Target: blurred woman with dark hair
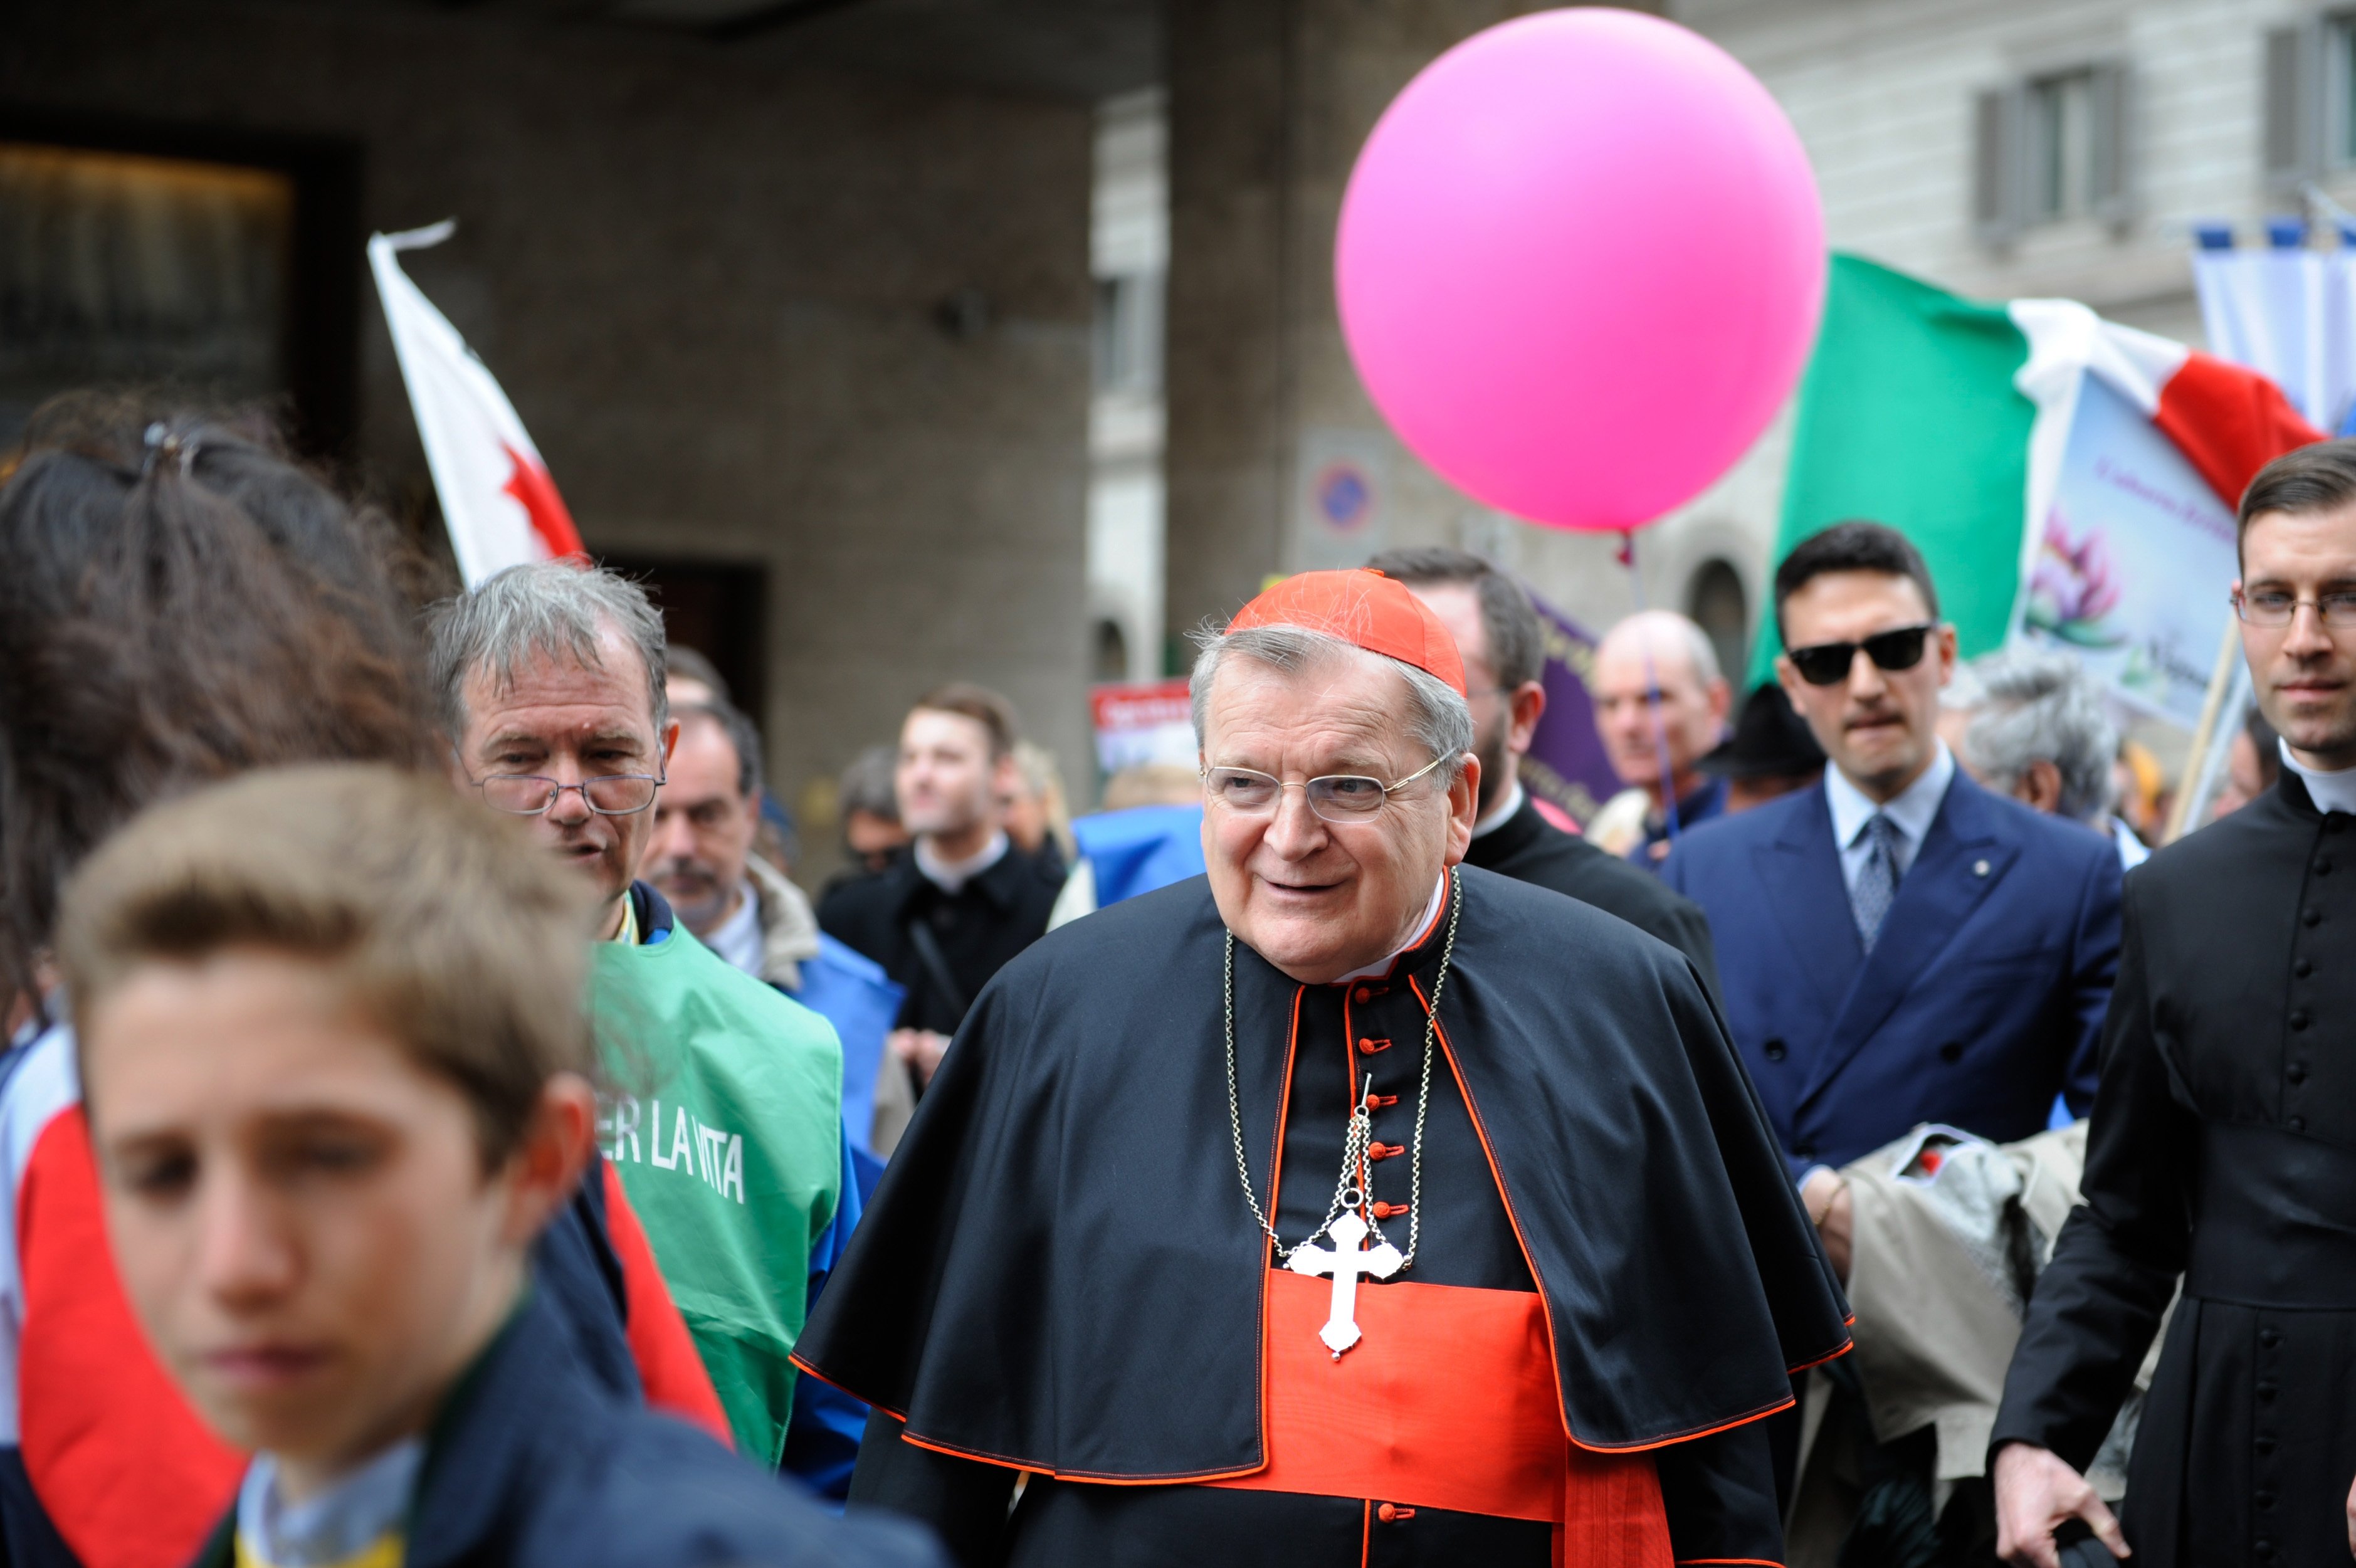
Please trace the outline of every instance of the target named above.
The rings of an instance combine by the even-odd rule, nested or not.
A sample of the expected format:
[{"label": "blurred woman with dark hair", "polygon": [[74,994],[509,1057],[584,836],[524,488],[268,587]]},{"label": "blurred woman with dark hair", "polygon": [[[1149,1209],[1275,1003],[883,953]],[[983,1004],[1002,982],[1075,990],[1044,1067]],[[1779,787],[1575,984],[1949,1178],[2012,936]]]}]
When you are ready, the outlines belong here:
[{"label": "blurred woman with dark hair", "polygon": [[[148,805],[251,768],[344,758],[429,768],[437,757],[408,606],[393,583],[391,531],[288,459],[264,425],[80,395],[38,412],[0,501],[0,996],[7,996],[9,1047],[0,1062],[0,1556],[13,1565],[170,1568],[192,1559],[234,1488],[241,1462],[197,1423],[138,1334],[106,1248],[72,1046],[48,960],[61,886],[97,844]],[[712,1392],[619,1191],[605,1172],[591,1178],[534,1251],[536,1277],[573,1327],[584,1360],[610,1387],[649,1395],[724,1431]]]}]

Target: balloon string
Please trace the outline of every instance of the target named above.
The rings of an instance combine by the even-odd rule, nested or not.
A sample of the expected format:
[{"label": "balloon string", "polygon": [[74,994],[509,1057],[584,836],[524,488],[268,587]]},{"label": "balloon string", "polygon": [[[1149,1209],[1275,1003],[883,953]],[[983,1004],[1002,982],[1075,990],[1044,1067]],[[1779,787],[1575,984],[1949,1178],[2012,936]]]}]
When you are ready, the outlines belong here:
[{"label": "balloon string", "polygon": [[[1679,840],[1678,807],[1670,753],[1662,710],[1662,692],[1658,681],[1649,636],[1639,637],[1644,665],[1647,705],[1654,735],[1667,841],[1674,846]],[[1633,530],[1622,530],[1618,559],[1629,574],[1633,596],[1639,615],[1648,608],[1635,558],[1635,535]]]}]

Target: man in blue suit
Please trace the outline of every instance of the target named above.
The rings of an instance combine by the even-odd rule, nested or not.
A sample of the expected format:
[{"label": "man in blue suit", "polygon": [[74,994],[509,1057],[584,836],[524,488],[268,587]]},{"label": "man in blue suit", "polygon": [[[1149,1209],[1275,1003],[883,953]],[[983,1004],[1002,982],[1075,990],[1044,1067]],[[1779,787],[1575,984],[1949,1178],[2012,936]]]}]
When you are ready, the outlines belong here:
[{"label": "man in blue suit", "polygon": [[1714,929],[1729,1024],[1837,1267],[1847,1271],[1837,1168],[1925,1122],[1944,1122],[1997,1142],[2043,1130],[2058,1091],[2083,1115],[2094,1090],[2096,1038],[2115,971],[2120,937],[2119,857],[2101,834],[1985,790],[1965,776],[1935,732],[1939,694],[1956,661],[1955,629],[1939,619],[1935,589],[1921,555],[1901,533],[1875,522],[1843,522],[1802,542],[1777,569],[1773,596],[1785,651],[1776,675],[1829,757],[1822,783],[1687,833],[1664,867],[1669,884],[1702,906]]}]

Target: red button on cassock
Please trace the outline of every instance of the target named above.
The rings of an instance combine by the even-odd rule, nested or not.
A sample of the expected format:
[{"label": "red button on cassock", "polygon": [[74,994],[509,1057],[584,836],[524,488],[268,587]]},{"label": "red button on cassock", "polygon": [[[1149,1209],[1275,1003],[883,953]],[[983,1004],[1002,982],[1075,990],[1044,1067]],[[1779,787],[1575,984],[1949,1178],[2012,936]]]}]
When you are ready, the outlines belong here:
[{"label": "red button on cassock", "polygon": [[1357,1048],[1362,1054],[1370,1055],[1375,1054],[1387,1047],[1391,1042],[1387,1039],[1376,1039],[1362,1037],[1357,1042]]},{"label": "red button on cassock", "polygon": [[1376,1510],[1376,1518],[1385,1523],[1396,1521],[1398,1511],[1395,1505],[1387,1502],[1380,1505]]},{"label": "red button on cassock", "polygon": [[1382,1201],[1378,1201],[1371,1206],[1371,1212],[1376,1219],[1381,1219],[1407,1214],[1410,1206],[1407,1204],[1395,1204]]},{"label": "red button on cassock", "polygon": [[1360,985],[1354,991],[1354,1000],[1358,1003],[1363,1004],[1369,1000],[1371,993],[1368,988]]}]

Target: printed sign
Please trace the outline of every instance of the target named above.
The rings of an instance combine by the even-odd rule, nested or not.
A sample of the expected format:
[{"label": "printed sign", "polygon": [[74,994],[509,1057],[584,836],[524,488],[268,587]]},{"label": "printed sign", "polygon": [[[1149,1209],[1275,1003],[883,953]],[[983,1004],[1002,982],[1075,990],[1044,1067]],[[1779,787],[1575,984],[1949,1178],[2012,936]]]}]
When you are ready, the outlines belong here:
[{"label": "printed sign", "polygon": [[1108,777],[1127,768],[1165,763],[1193,768],[1196,760],[1187,681],[1182,677],[1149,682],[1101,683],[1091,688],[1090,700],[1099,767]]},{"label": "printed sign", "polygon": [[1296,455],[1296,486],[1293,551],[1296,571],[1359,566],[1390,542],[1386,503],[1393,453],[1389,438],[1378,433],[1337,430],[1303,431]]},{"label": "printed sign", "polygon": [[2094,375],[2083,377],[2053,499],[2042,524],[2014,637],[2029,646],[2067,650],[2118,698],[2140,711],[2192,728],[2197,725],[2229,607],[2226,595],[2236,572],[2234,516],[2148,417]]}]

